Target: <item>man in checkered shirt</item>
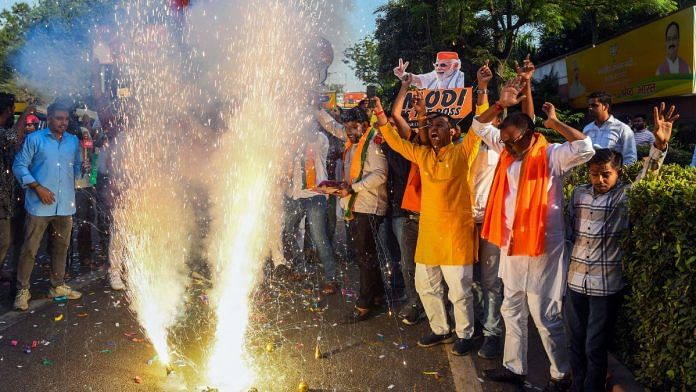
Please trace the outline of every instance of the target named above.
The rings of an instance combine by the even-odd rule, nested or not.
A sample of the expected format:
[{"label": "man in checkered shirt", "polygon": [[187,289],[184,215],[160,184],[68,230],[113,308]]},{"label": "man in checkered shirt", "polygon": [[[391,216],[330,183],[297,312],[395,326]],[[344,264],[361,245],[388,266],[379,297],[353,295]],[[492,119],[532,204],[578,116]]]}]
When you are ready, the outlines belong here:
[{"label": "man in checkered shirt", "polygon": [[[568,333],[569,354],[572,374],[572,391],[605,391],[607,367],[607,348],[612,338],[612,334],[623,294],[624,282],[622,268],[623,250],[620,245],[624,232],[629,227],[628,214],[628,195],[632,186],[619,181],[619,171],[623,162],[622,153],[610,149],[596,149],[595,155],[589,162],[589,176],[592,183],[575,187],[569,203],[567,222],[572,230],[571,239],[573,243],[568,278],[568,290],[566,295],[564,319]],[[637,182],[649,172],[657,171],[664,160],[673,122],[678,118],[673,105],[667,113],[663,102],[660,108],[654,107],[654,142]]]}]

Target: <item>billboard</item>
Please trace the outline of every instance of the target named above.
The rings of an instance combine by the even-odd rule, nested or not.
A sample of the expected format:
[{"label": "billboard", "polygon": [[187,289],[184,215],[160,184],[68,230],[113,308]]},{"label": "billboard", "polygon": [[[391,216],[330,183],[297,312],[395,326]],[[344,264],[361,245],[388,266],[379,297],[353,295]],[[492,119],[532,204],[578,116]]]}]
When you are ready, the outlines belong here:
[{"label": "billboard", "polygon": [[671,96],[696,94],[694,80],[694,26],[696,7],[691,7],[585,50],[567,56],[565,60],[568,74],[568,95],[571,105],[575,107],[585,107],[587,103],[587,95],[594,91],[606,91],[612,94],[615,103]]}]

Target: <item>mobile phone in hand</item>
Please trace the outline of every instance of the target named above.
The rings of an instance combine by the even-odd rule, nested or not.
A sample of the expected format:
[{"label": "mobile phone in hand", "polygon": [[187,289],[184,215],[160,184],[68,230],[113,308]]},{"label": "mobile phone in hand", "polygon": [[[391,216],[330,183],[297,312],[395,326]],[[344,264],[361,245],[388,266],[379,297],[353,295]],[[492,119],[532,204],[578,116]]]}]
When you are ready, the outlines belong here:
[{"label": "mobile phone in hand", "polygon": [[375,103],[374,99],[376,96],[376,86],[374,85],[368,85],[366,91],[368,102],[368,108],[375,108]]}]

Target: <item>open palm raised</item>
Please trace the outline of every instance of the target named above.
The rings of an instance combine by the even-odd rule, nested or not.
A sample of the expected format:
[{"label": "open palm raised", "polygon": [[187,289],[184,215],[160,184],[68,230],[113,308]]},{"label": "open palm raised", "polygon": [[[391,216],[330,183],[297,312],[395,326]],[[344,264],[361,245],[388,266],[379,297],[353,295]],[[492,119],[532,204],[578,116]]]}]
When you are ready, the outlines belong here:
[{"label": "open palm raised", "polygon": [[525,85],[525,81],[519,76],[518,76],[507,83],[503,89],[502,89],[500,98],[498,102],[500,105],[507,108],[519,104],[527,96],[523,95],[519,95]]},{"label": "open palm raised", "polygon": [[667,144],[671,136],[673,124],[679,117],[679,114],[675,113],[675,105],[670,106],[669,110],[665,114],[666,106],[663,101],[658,108],[656,105],[653,109],[654,126],[652,131],[655,137],[655,147],[663,151],[667,148]]}]

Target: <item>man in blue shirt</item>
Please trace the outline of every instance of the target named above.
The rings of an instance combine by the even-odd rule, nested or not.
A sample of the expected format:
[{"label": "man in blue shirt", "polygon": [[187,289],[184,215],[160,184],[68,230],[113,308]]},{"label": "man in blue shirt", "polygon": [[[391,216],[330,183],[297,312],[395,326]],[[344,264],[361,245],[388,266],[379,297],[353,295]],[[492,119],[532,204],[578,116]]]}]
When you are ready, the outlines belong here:
[{"label": "man in blue shirt", "polygon": [[64,296],[70,299],[78,299],[83,295],[72,289],[64,283],[65,268],[72,227],[72,216],[75,212],[75,178],[83,170],[87,169],[88,161],[83,168],[82,155],[77,137],[65,132],[69,123],[69,115],[71,108],[64,104],[56,102],[48,107],[48,128],[36,131],[27,136],[21,150],[17,153],[13,166],[13,172],[22,187],[26,189],[25,206],[26,211],[25,232],[25,240],[21,251],[17,274],[18,291],[13,305],[16,310],[28,310],[30,279],[38,249],[45,231],[50,225],[52,237],[51,256],[52,262],[51,287],[48,297]]}]

